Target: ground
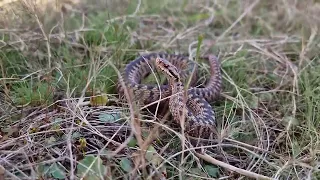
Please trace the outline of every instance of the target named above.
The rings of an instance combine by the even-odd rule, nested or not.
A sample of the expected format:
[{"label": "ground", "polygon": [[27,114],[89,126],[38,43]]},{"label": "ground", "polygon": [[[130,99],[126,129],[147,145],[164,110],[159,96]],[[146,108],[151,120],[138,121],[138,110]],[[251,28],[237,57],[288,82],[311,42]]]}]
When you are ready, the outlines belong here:
[{"label": "ground", "polygon": [[[320,35],[320,2],[316,0],[272,0],[268,1],[256,0],[218,0],[214,1],[168,0],[69,1],[65,0],[49,1],[12,1],[2,0],[0,4],[0,141],[0,178],[13,179],[39,178],[46,179],[79,179],[83,177],[87,179],[130,179],[135,177],[161,179],[207,179],[211,178],[232,179],[242,178],[247,179],[315,179],[320,178],[319,165],[320,142],[319,137],[320,121],[319,117],[320,97],[319,89],[320,79]],[[170,116],[156,118],[151,114],[136,107],[134,102],[121,102],[115,88],[124,66],[142,53],[163,52],[189,55],[192,59],[198,55],[214,54],[220,59],[222,78],[222,90],[220,96],[211,104],[216,113],[217,125],[217,138],[211,141],[202,152],[190,148],[189,141],[177,126],[171,125]],[[207,66],[201,63],[200,71],[207,72]]]}]

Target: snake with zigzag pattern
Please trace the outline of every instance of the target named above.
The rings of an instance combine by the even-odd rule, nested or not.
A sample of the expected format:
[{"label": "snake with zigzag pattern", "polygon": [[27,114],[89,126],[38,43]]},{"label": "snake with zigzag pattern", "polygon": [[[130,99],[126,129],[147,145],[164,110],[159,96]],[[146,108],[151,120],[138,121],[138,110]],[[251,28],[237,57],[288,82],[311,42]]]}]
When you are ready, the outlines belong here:
[{"label": "snake with zigzag pattern", "polygon": [[[141,103],[148,104],[159,100],[171,96],[169,99],[169,109],[174,119],[179,124],[181,120],[182,107],[186,101],[186,113],[184,116],[186,118],[185,125],[186,134],[187,133],[192,136],[200,136],[204,138],[209,137],[215,127],[215,113],[209,102],[213,101],[220,93],[221,89],[221,78],[220,65],[217,57],[213,55],[209,55],[201,58],[208,60],[210,68],[210,78],[203,87],[195,87],[195,83],[197,79],[197,73],[193,73],[191,83],[187,93],[187,100],[183,101],[185,97],[183,92],[184,88],[182,80],[187,79],[191,71],[190,69],[195,65],[197,67],[196,63],[192,61],[185,55],[180,55],[161,53],[152,53],[140,56],[127,65],[123,73],[123,80],[126,86]],[[161,70],[167,78],[170,84],[162,84],[158,85],[148,84],[143,84],[140,82],[157,68]],[[118,89],[120,94],[123,94],[123,89],[119,82],[118,84]]]}]

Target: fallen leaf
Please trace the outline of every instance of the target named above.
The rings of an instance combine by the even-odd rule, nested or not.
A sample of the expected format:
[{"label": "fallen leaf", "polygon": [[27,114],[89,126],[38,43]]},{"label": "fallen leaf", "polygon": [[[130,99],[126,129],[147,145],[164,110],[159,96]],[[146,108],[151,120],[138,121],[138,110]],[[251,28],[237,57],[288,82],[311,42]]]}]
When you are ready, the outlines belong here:
[{"label": "fallen leaf", "polygon": [[107,104],[108,100],[108,96],[106,95],[96,95],[98,96],[91,97],[90,100],[90,104],[94,106],[102,106]]},{"label": "fallen leaf", "polygon": [[79,162],[77,166],[77,174],[79,177],[83,177],[83,175],[85,175],[84,178],[87,180],[99,180],[104,176],[106,169],[106,168],[102,163],[102,161],[100,157],[96,157],[92,155],[87,155],[89,156],[85,156],[85,158],[80,161]]},{"label": "fallen leaf", "polygon": [[64,179],[66,178],[66,174],[65,172],[61,167],[61,166],[56,163],[54,163],[50,168],[50,173],[52,176],[53,177],[56,179]]},{"label": "fallen leaf", "polygon": [[285,116],[284,118],[283,116],[281,123],[282,121],[282,124],[288,127],[294,126],[292,127],[294,127],[300,124],[299,123],[299,122],[295,117],[291,116]]},{"label": "fallen leaf", "polygon": [[128,159],[126,158],[122,158],[120,161],[120,166],[123,170],[127,172],[131,172],[133,168],[132,166],[132,162]]},{"label": "fallen leaf", "polygon": [[145,155],[147,160],[150,162],[151,161],[155,166],[156,164],[156,166],[161,164],[162,160],[162,159],[157,153],[156,149],[152,146],[150,145],[147,150],[146,155]]},{"label": "fallen leaf", "polygon": [[71,137],[73,138],[71,139],[76,139],[82,136],[83,135],[79,132],[74,132]]},{"label": "fallen leaf", "polygon": [[52,144],[55,142],[56,142],[56,138],[54,136],[50,136],[50,138],[46,139],[47,144],[51,145]]},{"label": "fallen leaf", "polygon": [[120,113],[102,113],[104,114],[100,114],[98,117],[99,120],[103,122],[107,122],[111,123],[116,121],[120,119]]},{"label": "fallen leaf", "polygon": [[219,169],[217,167],[210,165],[205,165],[204,168],[207,172],[209,176],[213,178],[217,178],[219,174]]},{"label": "fallen leaf", "polygon": [[133,136],[130,141],[128,143],[128,147],[133,147],[137,145],[137,141]]}]

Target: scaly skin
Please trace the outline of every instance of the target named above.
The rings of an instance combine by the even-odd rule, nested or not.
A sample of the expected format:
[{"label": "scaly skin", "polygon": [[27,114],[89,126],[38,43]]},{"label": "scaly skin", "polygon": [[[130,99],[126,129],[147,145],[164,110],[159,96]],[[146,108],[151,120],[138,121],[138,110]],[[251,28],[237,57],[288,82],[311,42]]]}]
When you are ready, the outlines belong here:
[{"label": "scaly skin", "polygon": [[[180,74],[182,79],[185,79],[190,74],[190,70],[186,69],[190,61],[186,56],[180,55],[176,55],[161,53],[153,53],[144,55],[137,58],[133,61],[128,64],[125,69],[123,75],[123,79],[127,87],[133,91],[134,96],[139,98],[139,100],[145,104],[151,103],[160,99],[160,90],[161,92],[161,98],[167,97],[171,95],[171,90],[169,85],[160,85],[160,89],[158,85],[141,84],[141,80],[150,73],[152,73],[150,67],[155,70],[155,59],[158,57],[168,60],[171,63],[178,68]],[[212,55],[210,55],[204,58],[208,60],[210,67],[210,71],[211,75],[209,80],[203,88],[197,87],[189,87],[189,92],[193,91],[198,95],[204,98],[208,101],[212,101],[220,94],[221,86],[221,80],[220,65],[216,57]],[[197,77],[195,72],[192,78],[193,79],[191,85],[193,85]],[[123,92],[122,88],[118,83],[118,89],[121,95]]]},{"label": "scaly skin", "polygon": [[[176,67],[170,62],[163,58],[156,58],[156,65],[166,76],[169,82],[171,89],[172,95],[169,100],[169,109],[175,121],[180,124],[184,117],[186,119],[185,123],[186,131],[189,135],[198,137],[199,136],[205,137],[209,137],[215,128],[215,113],[208,102],[203,98],[196,94],[196,91],[191,91],[186,94],[184,92],[184,87],[181,81],[180,75]],[[185,110],[185,112],[182,111]]]},{"label": "scaly skin", "polygon": [[[165,98],[173,94],[180,92],[180,95],[172,96],[169,101],[169,108],[174,118],[178,122],[180,122],[181,116],[181,110],[184,104],[182,100],[184,99],[183,93],[184,87],[181,81],[189,76],[190,71],[188,63],[192,62],[185,56],[160,53],[153,53],[145,55],[139,57],[127,65],[123,74],[123,80],[129,90],[132,90],[134,96],[141,102],[148,104],[160,99],[160,91],[161,93],[161,98]],[[187,111],[185,115],[187,119],[186,126],[187,133],[194,136],[207,136],[210,131],[215,124],[215,114],[210,105],[207,101],[213,101],[216,96],[220,94],[221,86],[221,80],[220,65],[216,57],[212,55],[203,58],[208,60],[210,67],[210,71],[211,75],[209,80],[204,87],[192,87],[196,79],[196,73],[192,78],[192,83],[188,90],[186,103]],[[167,64],[172,70],[165,73],[170,85],[160,85],[160,90],[158,85],[141,84],[141,80],[154,70],[158,68],[165,72],[165,68],[158,64]],[[118,85],[119,94],[123,94],[122,86]],[[178,79],[173,78],[172,73],[174,73]]]}]

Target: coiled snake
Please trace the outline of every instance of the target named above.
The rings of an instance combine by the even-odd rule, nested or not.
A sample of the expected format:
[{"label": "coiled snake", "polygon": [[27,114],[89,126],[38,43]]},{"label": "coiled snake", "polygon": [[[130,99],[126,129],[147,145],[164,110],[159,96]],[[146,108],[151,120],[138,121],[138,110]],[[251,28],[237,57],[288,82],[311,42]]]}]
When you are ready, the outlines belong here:
[{"label": "coiled snake", "polygon": [[[208,60],[210,67],[210,79],[206,83],[204,87],[193,87],[197,77],[197,73],[193,73],[191,84],[192,86],[188,89],[186,98],[185,100],[184,88],[182,80],[186,79],[190,73],[190,63],[195,66],[195,63],[189,60],[187,56],[162,53],[152,53],[138,57],[127,65],[123,73],[123,80],[127,87],[139,101],[144,104],[148,104],[163,98],[171,96],[169,99],[169,109],[175,121],[180,124],[184,102],[186,102],[184,117],[186,118],[185,123],[185,131],[191,136],[207,138],[210,136],[215,129],[215,113],[214,111],[208,102],[214,100],[221,90],[221,80],[220,65],[216,57],[212,55],[203,58]],[[169,86],[168,84],[161,85],[141,84],[141,80],[157,68],[160,69],[164,74],[169,82]],[[123,94],[123,89],[119,82],[118,87],[119,94]]]}]

